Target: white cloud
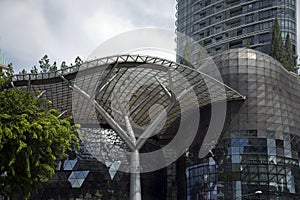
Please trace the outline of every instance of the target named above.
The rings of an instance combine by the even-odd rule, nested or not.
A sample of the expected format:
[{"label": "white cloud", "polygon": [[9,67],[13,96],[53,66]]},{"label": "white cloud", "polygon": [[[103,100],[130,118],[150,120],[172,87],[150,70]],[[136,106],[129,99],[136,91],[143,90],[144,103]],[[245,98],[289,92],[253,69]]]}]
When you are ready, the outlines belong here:
[{"label": "white cloud", "polygon": [[[108,39],[120,33],[138,28],[151,27],[157,27],[175,30],[175,0],[122,0],[112,0],[108,1],[100,0],[91,0],[87,1],[77,0],[28,0],[24,1],[18,0],[0,0],[0,47],[4,52],[9,61],[15,64],[17,72],[23,68],[30,69],[33,65],[37,65],[38,61],[44,54],[47,54],[53,62],[55,60],[59,63],[64,60],[68,63],[73,62],[77,55],[86,58],[95,48]],[[300,11],[298,8],[297,18],[300,19]],[[298,45],[298,54],[300,54],[300,45]],[[300,37],[297,37],[298,44],[300,44]],[[298,7],[300,9],[300,1],[297,1]],[[298,33],[300,33],[300,27],[298,24]]]},{"label": "white cloud", "polygon": [[[2,40],[1,45],[9,58],[13,58],[10,61],[14,63],[15,58],[20,66],[23,63],[27,65],[30,61],[30,60],[40,58],[42,54],[43,54],[49,50],[53,50],[58,44],[56,38],[51,32],[48,25],[39,9],[40,5],[32,1],[25,2],[25,1],[19,2],[13,1],[6,7],[2,7],[1,12],[0,20],[1,32]],[[37,60],[34,61],[36,62],[32,62],[30,67],[36,64]],[[23,65],[22,67],[28,67]]]},{"label": "white cloud", "polygon": [[94,13],[94,15],[88,18],[84,21],[83,26],[85,32],[88,37],[92,39],[92,41],[97,43],[95,45],[100,42],[104,41],[114,36],[123,32],[129,31],[135,28],[135,27],[131,22],[130,20],[122,18],[121,17],[109,14],[100,10],[99,11]]},{"label": "white cloud", "polygon": [[14,0],[0,0],[0,35],[2,39],[0,45],[9,61],[13,63],[16,67],[15,71],[19,71],[23,68],[30,69],[33,65],[37,65],[38,61],[44,54],[47,54],[53,62],[55,60],[59,63],[64,60],[68,63],[73,62],[76,56],[86,57],[98,46],[104,41],[113,36],[122,32],[138,28],[153,26],[173,29],[174,25],[174,9],[175,1],[171,0],[157,1],[159,0],[149,1],[143,0],[139,1],[127,0],[122,1],[112,0],[108,1],[100,0],[91,0],[87,1],[77,0],[65,0],[61,1],[57,0],[28,0],[24,1]]},{"label": "white cloud", "polygon": [[158,28],[142,28],[122,33],[110,38],[110,39],[105,41],[100,45],[89,55],[88,59],[100,58],[113,55],[130,54],[146,54],[146,51],[150,55],[158,56],[166,58],[172,57],[173,61],[176,53],[175,50],[176,46],[175,39],[175,35],[174,30],[170,30]]}]

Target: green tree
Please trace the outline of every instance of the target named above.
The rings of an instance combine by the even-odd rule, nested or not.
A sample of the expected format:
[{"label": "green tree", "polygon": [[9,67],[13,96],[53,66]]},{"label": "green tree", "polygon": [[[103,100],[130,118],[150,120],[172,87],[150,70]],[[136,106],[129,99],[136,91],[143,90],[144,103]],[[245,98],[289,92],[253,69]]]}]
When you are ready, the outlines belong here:
[{"label": "green tree", "polygon": [[6,84],[7,80],[4,78],[7,78],[6,74],[1,66],[0,67],[0,89],[1,91]]},{"label": "green tree", "polygon": [[27,73],[26,69],[24,69],[20,72],[19,73],[19,74],[23,74],[23,75],[27,74]]},{"label": "green tree", "polygon": [[60,68],[63,69],[65,69],[69,66],[67,66],[65,61],[62,61]]},{"label": "green tree", "polygon": [[250,40],[248,39],[247,38],[246,44],[246,48],[249,49],[251,48]]},{"label": "green tree", "polygon": [[71,150],[74,145],[78,145],[78,141],[74,127],[70,124],[69,119],[59,119],[60,113],[56,110],[47,110],[42,107],[49,101],[44,99],[38,98],[36,94],[29,93],[21,88],[11,89],[5,87],[10,83],[2,77],[0,77],[0,143],[0,195],[4,196],[11,199],[20,198],[28,199],[37,189],[51,178],[54,173],[57,166],[57,161],[66,157],[66,151]]},{"label": "green tree", "polygon": [[198,67],[199,67],[205,63],[207,56],[206,50],[205,49],[205,45],[203,41],[201,42],[200,43],[200,47],[198,53],[197,63]]},{"label": "green tree", "polygon": [[82,60],[78,55],[75,60],[75,66],[79,66],[84,62]]},{"label": "green tree", "polygon": [[274,23],[274,25],[272,35],[271,47],[270,56],[279,61],[282,65],[284,67],[289,71],[291,71],[297,73],[298,68],[297,65],[297,57],[295,57],[295,54],[292,48],[292,45],[290,36],[288,33],[285,39],[285,43],[283,43],[282,33],[279,26],[278,20],[276,19]]},{"label": "green tree", "polygon": [[8,65],[8,72],[7,70],[8,76],[12,76],[14,74],[13,65],[14,64],[10,63]]},{"label": "green tree", "polygon": [[38,73],[38,70],[36,66],[34,65],[30,71],[33,75],[34,74]]},{"label": "green tree", "polygon": [[297,73],[298,68],[297,65],[297,59],[294,54],[295,54],[292,48],[292,46],[291,39],[289,34],[287,34],[285,42],[284,60],[284,62],[283,64],[286,69],[293,72]]},{"label": "green tree", "polygon": [[284,59],[284,46],[282,37],[282,33],[280,29],[279,24],[277,19],[275,19],[274,24],[272,35],[271,48],[270,52],[270,56],[282,63]]},{"label": "green tree", "polygon": [[43,57],[39,62],[40,67],[43,73],[48,72],[50,68],[50,66],[49,59],[47,55],[44,55]]},{"label": "green tree", "polygon": [[57,66],[55,61],[52,66],[50,66],[49,70],[50,72],[54,72],[57,71]]}]

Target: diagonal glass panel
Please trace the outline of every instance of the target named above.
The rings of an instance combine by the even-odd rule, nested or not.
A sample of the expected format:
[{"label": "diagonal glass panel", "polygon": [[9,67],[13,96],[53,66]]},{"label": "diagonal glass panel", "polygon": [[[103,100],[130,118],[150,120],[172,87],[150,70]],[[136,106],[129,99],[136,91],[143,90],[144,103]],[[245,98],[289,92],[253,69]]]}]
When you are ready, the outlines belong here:
[{"label": "diagonal glass panel", "polygon": [[87,170],[85,171],[73,171],[70,175],[68,179],[68,180],[71,184],[73,188],[80,188],[82,185],[85,179],[89,173],[89,171]]}]

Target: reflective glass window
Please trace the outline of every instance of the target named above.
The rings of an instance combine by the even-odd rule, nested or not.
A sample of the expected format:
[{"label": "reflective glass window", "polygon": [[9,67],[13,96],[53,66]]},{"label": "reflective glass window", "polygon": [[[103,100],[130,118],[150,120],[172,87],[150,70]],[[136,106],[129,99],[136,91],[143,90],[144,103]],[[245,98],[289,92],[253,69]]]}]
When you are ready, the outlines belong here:
[{"label": "reflective glass window", "polygon": [[273,147],[269,146],[268,149],[268,154],[270,155],[274,155],[275,157],[276,153],[276,147]]},{"label": "reflective glass window", "polygon": [[232,155],[231,157],[232,159],[232,163],[240,163],[240,155]]},{"label": "reflective glass window", "polygon": [[269,163],[272,164],[276,164],[277,163],[276,160],[276,156],[269,156],[268,159]]},{"label": "reflective glass window", "polygon": [[279,148],[283,148],[283,140],[276,139],[276,147]]},{"label": "reflective glass window", "polygon": [[273,139],[275,139],[275,132],[273,131],[267,131],[267,137]]}]

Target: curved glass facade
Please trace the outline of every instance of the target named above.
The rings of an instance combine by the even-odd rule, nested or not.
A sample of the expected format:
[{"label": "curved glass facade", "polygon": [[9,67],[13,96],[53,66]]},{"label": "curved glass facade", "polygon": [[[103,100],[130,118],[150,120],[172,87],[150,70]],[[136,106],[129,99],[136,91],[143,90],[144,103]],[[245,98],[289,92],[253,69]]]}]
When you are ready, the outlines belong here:
[{"label": "curved glass facade", "polygon": [[257,130],[241,130],[237,131],[232,131],[231,137],[222,140],[220,145],[214,151],[224,153],[221,164],[219,160],[221,155],[217,153],[213,156],[201,160],[199,164],[194,164],[186,169],[187,179],[187,199],[242,199],[243,196],[252,196],[251,199],[260,199],[259,195],[255,194],[255,191],[262,191],[261,199],[281,199],[299,199],[300,195],[296,191],[300,190],[300,179],[299,175],[300,145],[298,144],[300,137],[296,135],[287,133],[283,133],[284,139],[276,139],[275,132],[269,130],[265,132],[265,137],[257,137]]},{"label": "curved glass facade", "polygon": [[221,73],[225,83],[247,97],[245,102],[239,104],[235,102],[229,104],[226,122],[221,137],[217,145],[207,157],[199,160],[196,146],[191,148],[189,155],[184,158],[187,165],[185,169],[185,185],[180,188],[187,193],[179,199],[269,199],[273,200],[282,199],[300,199],[300,116],[299,111],[300,100],[299,77],[286,71],[277,61],[262,53],[248,49],[233,49],[216,55],[214,59]]},{"label": "curved glass facade", "polygon": [[[275,18],[278,19],[282,32],[283,39],[289,33],[291,37],[294,51],[296,52],[297,35],[296,32],[296,0],[251,0],[247,1],[237,0],[177,0],[177,19],[176,24],[178,32],[183,33],[193,38],[195,41],[204,43],[207,50],[210,55],[214,55],[225,50],[246,46],[249,41],[251,48],[269,54],[272,35],[272,30]],[[178,51],[184,51],[184,41],[178,43]]]}]

